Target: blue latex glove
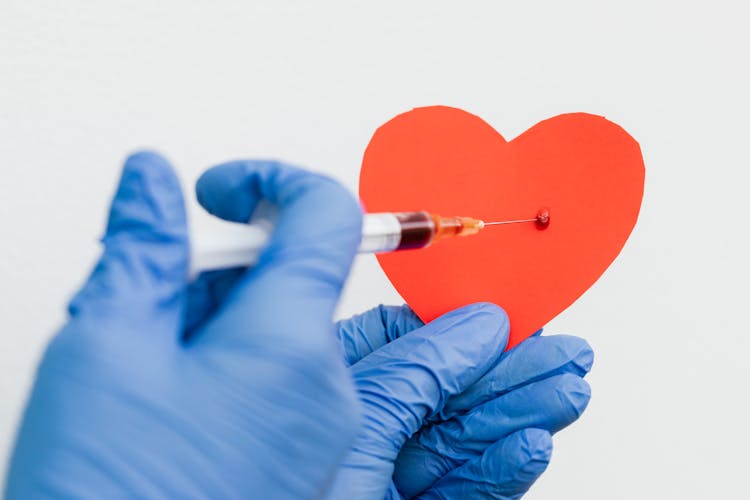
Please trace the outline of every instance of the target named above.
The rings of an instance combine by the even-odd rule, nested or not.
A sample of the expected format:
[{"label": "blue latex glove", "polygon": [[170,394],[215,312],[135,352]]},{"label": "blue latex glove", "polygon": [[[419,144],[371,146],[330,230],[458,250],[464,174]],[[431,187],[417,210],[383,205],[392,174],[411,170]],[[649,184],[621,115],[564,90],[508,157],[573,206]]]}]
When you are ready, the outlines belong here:
[{"label": "blue latex glove", "polygon": [[[40,365],[13,454],[7,480],[7,498],[112,498],[126,496],[140,498],[309,498],[324,495],[359,426],[358,403],[353,385],[336,344],[332,314],[360,239],[361,209],[345,189],[328,179],[273,162],[237,162],[208,172],[201,180],[202,186],[232,186],[236,220],[247,220],[259,198],[265,198],[281,207],[277,229],[253,270],[232,276],[232,287],[219,304],[206,299],[207,277],[190,289],[186,284],[189,248],[180,186],[166,160],[153,153],[140,153],[128,158],[110,213],[102,257],[86,284],[70,303],[70,319],[49,346]],[[206,188],[201,202],[210,209],[215,202]],[[229,290],[226,281],[213,280],[209,286]],[[190,302],[192,311],[185,320],[185,307]]]},{"label": "blue latex glove", "polygon": [[380,307],[339,323],[339,337],[362,398],[365,423],[338,476],[332,496],[339,498],[447,498],[520,498],[546,468],[552,450],[550,435],[575,421],[589,402],[590,390],[583,378],[593,363],[593,352],[584,340],[569,336],[531,337],[509,352],[502,352],[507,341],[508,323],[504,313],[495,306],[479,304],[456,310],[424,326],[408,307]]}]

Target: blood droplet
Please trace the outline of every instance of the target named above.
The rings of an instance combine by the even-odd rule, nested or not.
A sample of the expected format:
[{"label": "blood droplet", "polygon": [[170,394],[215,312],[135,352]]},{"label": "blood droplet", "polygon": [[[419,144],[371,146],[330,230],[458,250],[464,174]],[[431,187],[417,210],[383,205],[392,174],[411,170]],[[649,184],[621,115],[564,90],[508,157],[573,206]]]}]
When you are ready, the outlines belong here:
[{"label": "blood droplet", "polygon": [[545,229],[549,226],[550,220],[550,214],[549,209],[545,208],[541,208],[537,213],[536,218],[536,224],[537,228],[541,230]]}]

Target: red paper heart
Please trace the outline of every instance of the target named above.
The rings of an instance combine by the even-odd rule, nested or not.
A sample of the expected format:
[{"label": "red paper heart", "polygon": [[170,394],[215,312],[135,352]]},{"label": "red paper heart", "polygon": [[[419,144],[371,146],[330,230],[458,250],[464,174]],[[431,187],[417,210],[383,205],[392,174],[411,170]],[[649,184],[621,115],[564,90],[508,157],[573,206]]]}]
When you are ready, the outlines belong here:
[{"label": "red paper heart", "polygon": [[447,216],[469,216],[489,221],[535,217],[539,208],[548,207],[551,215],[548,228],[540,229],[533,223],[488,227],[475,236],[456,238],[419,250],[378,255],[378,261],[395,287],[420,318],[427,322],[450,310],[476,301],[488,301],[503,306],[511,320],[510,348],[522,341],[571,304],[596,281],[619,253],[636,222],[642,198],[645,171],[638,143],[619,126],[599,116],[580,113],[561,115],[539,123],[509,143],[485,121],[460,109],[439,106],[416,109],[393,118],[377,130],[365,151],[360,180],[360,196],[369,212],[424,210]]}]

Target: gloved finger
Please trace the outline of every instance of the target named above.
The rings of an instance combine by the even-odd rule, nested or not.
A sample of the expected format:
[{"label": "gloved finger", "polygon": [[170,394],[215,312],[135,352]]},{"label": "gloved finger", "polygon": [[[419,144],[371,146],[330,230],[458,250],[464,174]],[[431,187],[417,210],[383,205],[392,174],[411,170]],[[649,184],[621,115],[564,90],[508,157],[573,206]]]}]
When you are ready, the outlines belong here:
[{"label": "gloved finger", "polygon": [[503,439],[492,445],[480,456],[447,474],[419,498],[424,499],[491,498],[508,500],[521,498],[546,469],[552,454],[552,440],[550,434],[543,430],[530,428],[522,430]]},{"label": "gloved finger", "polygon": [[397,306],[380,305],[368,311],[337,323],[337,336],[343,351],[345,361],[347,365],[352,365],[379,348],[403,335],[425,325],[407,305]]},{"label": "gloved finger", "polygon": [[462,415],[445,422],[425,427],[405,444],[398,456],[393,477],[399,489],[407,496],[412,496],[424,490],[451,470],[481,455],[493,443],[524,428],[539,428],[551,433],[559,431],[579,418],[590,400],[590,387],[582,378],[572,374],[563,374],[526,385],[487,402]]},{"label": "gloved finger", "polygon": [[594,358],[593,350],[585,340],[574,336],[562,335],[530,337],[511,350],[504,353],[500,361],[478,381],[461,394],[451,398],[437,416],[435,420],[447,420],[478,405],[529,383],[563,373],[571,373],[581,377],[585,376],[592,367]]},{"label": "gloved finger", "polygon": [[500,356],[507,342],[509,321],[503,310],[492,304],[478,303],[455,310],[387,344],[355,364],[350,369],[365,409],[365,420],[358,449],[366,454],[368,448],[381,455],[385,449],[394,459],[404,442],[421,427],[425,419],[441,409],[449,397],[460,393],[482,376]]},{"label": "gloved finger", "polygon": [[[212,321],[222,319],[234,325],[243,324],[242,332],[232,328],[216,328],[217,335],[226,336],[229,342],[250,341],[246,332],[263,332],[274,337],[278,345],[306,343],[320,345],[321,339],[300,330],[300,317],[314,325],[332,325],[332,315],[361,238],[361,210],[359,204],[344,187],[329,178],[273,161],[237,161],[211,168],[200,177],[196,188],[199,201],[211,213],[228,220],[247,221],[259,201],[266,200],[279,208],[276,226],[256,265],[239,279]],[[324,340],[327,346],[333,340],[329,337]]]},{"label": "gloved finger", "polygon": [[150,322],[163,319],[165,312],[171,321],[179,322],[184,289],[187,281],[189,250],[185,212],[180,184],[167,159],[153,152],[140,152],[132,155],[126,160],[118,188],[111,206],[106,233],[103,239],[104,251],[88,280],[69,305],[71,317],[92,316],[122,320]]},{"label": "gloved finger", "polygon": [[188,285],[183,336],[183,340],[189,340],[194,331],[198,329],[208,317],[214,314],[241,275],[246,272],[247,268],[233,268],[220,270],[203,272],[192,282]]}]

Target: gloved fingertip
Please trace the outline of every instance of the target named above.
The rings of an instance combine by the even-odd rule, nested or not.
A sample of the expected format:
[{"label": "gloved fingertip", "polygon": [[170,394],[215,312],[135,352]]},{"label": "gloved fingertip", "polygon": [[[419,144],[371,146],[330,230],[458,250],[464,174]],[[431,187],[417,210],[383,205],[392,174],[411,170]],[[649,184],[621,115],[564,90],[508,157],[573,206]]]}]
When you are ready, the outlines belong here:
[{"label": "gloved fingertip", "polygon": [[168,160],[160,153],[156,151],[148,149],[142,149],[129,154],[125,162],[125,167],[136,169],[140,168],[159,169],[167,171],[171,171],[171,166]]},{"label": "gloved fingertip", "polygon": [[119,184],[111,207],[107,230],[107,237],[124,230],[134,237],[143,236],[150,239],[154,236],[171,236],[180,239],[186,238],[187,233],[183,198],[179,180],[167,159],[158,153],[146,150],[133,153],[126,159]]},{"label": "gloved fingertip", "polygon": [[179,196],[180,201],[182,201],[182,194],[179,180],[171,164],[166,157],[155,151],[147,150],[143,150],[132,153],[128,156],[125,162],[123,170],[123,178],[129,180],[140,181],[144,186],[164,196]]},{"label": "gloved fingertip", "polygon": [[517,432],[490,446],[485,452],[481,460],[481,477],[484,481],[480,490],[487,489],[482,493],[491,494],[495,497],[506,498],[518,498],[527,491],[546,469],[550,461],[553,447],[550,433],[541,429],[527,428]]},{"label": "gloved fingertip", "polygon": [[568,413],[568,421],[571,422],[579,417],[586,410],[591,398],[591,389],[589,384],[582,378],[573,374],[567,373],[559,376],[559,384],[557,388],[558,399],[563,403]]},{"label": "gloved fingertip", "polygon": [[473,316],[486,318],[487,321],[494,322],[498,328],[503,326],[508,323],[508,319],[507,315],[503,309],[495,304],[488,302],[478,302],[457,308],[439,317],[438,320],[442,318],[447,318],[461,316]]},{"label": "gloved fingertip", "polygon": [[595,355],[593,350],[588,343],[584,339],[583,345],[576,358],[581,369],[588,373],[593,366],[595,359]]},{"label": "gloved fingertip", "polygon": [[254,165],[256,162],[231,161],[214,166],[205,171],[196,182],[195,191],[198,202],[210,214],[229,221],[243,223],[248,222],[261,196],[258,187],[254,185],[252,176],[248,174],[248,164]]},{"label": "gloved fingertip", "polygon": [[552,438],[550,433],[541,429],[531,428],[520,431],[520,448],[521,452],[518,457],[519,472],[530,477],[539,476],[546,468],[550,461],[553,448]]},{"label": "gloved fingertip", "polygon": [[[423,330],[425,335],[449,333],[453,336],[453,343],[463,350],[470,346],[472,354],[481,356],[475,361],[483,367],[483,371],[493,364],[495,360],[501,356],[508,342],[510,326],[508,316],[502,308],[492,303],[480,302],[464,306],[449,312],[425,325]],[[468,344],[467,335],[473,340]]]},{"label": "gloved fingertip", "polygon": [[579,337],[567,335],[554,336],[560,339],[560,348],[565,350],[567,355],[579,370],[582,376],[588,373],[592,368],[594,361],[594,351],[586,340]]},{"label": "gloved fingertip", "polygon": [[451,322],[457,319],[470,319],[473,327],[473,333],[477,334],[494,335],[498,340],[503,350],[507,343],[510,325],[508,316],[504,309],[495,304],[487,302],[479,302],[459,308],[440,317],[434,322]]}]

